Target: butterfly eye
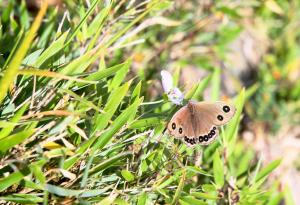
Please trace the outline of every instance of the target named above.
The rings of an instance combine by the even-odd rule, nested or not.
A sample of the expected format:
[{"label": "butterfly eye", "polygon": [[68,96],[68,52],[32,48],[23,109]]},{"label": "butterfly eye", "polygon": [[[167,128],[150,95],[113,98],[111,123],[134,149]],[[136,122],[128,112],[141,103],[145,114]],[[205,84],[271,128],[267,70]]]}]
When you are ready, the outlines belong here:
[{"label": "butterfly eye", "polygon": [[188,137],[186,136],[185,135],[184,139],[187,143],[188,140]]},{"label": "butterfly eye", "polygon": [[223,111],[227,113],[230,111],[230,107],[226,105],[224,106],[223,107]]},{"label": "butterfly eye", "polygon": [[183,131],[182,128],[179,128],[179,132],[181,135]]},{"label": "butterfly eye", "polygon": [[203,136],[199,136],[199,142],[203,142]]},{"label": "butterfly eye", "polygon": [[176,124],[174,123],[172,123],[172,129],[175,130],[176,128]]},{"label": "butterfly eye", "polygon": [[208,139],[209,139],[207,135],[204,136],[204,141],[208,141]]},{"label": "butterfly eye", "polygon": [[217,118],[220,122],[221,121],[223,120],[223,116],[222,115],[218,115]]}]

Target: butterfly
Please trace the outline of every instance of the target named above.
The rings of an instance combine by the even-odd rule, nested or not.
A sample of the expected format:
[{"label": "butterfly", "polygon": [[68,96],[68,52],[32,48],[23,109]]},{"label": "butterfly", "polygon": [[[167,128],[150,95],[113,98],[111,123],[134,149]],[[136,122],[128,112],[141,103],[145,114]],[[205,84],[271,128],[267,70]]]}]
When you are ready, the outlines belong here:
[{"label": "butterfly", "polygon": [[[236,108],[232,104],[222,101],[215,102],[211,102],[201,101],[203,102],[188,101],[188,103],[175,113],[168,124],[167,128],[170,134],[177,138],[181,139],[185,143],[189,146],[193,147],[197,144],[203,145],[207,145],[211,143],[215,140],[218,135],[218,126],[224,125],[229,122],[236,112]],[[178,105],[182,105],[184,98],[183,94],[177,87],[173,87],[173,80],[171,74],[166,70],[161,71],[162,80],[162,84],[163,88],[169,99],[172,103]]]},{"label": "butterfly", "polygon": [[185,143],[189,146],[193,147],[197,144],[203,145],[207,145],[211,143],[215,140],[218,135],[218,126],[224,125],[229,122],[232,117],[234,116],[236,109],[233,105],[222,101],[214,102],[208,102],[204,101],[200,102],[190,101],[188,103],[175,113],[168,124],[167,128],[170,134],[177,138],[181,139]]}]

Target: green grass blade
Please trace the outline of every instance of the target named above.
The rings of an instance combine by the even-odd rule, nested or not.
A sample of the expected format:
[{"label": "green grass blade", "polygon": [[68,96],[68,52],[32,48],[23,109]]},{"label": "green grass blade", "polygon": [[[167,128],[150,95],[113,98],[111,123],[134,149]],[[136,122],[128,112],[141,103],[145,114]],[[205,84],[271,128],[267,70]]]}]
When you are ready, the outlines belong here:
[{"label": "green grass blade", "polygon": [[217,195],[217,191],[215,195],[210,193],[194,192],[192,192],[191,195],[196,197],[199,198],[210,200],[218,200],[219,198]]},{"label": "green grass blade", "polygon": [[42,171],[42,166],[40,166],[33,164],[30,168],[31,171],[38,180],[40,183],[40,184],[44,185],[46,182],[46,178],[43,172]]},{"label": "green grass blade", "polygon": [[30,170],[27,166],[27,168],[25,168],[20,171],[15,172],[4,178],[0,179],[0,192],[4,191],[6,189],[12,185],[18,183],[20,181],[26,176],[30,174]]},{"label": "green grass blade", "polygon": [[127,151],[129,152],[124,152],[116,155],[110,158],[105,160],[91,169],[90,168],[89,175],[95,174],[109,167],[117,162],[118,162],[124,159],[128,158],[132,156],[132,152],[131,152]]},{"label": "green grass blade", "polygon": [[122,177],[128,182],[134,181],[135,177],[134,176],[130,171],[126,170],[122,170],[121,173]]},{"label": "green grass blade", "polygon": [[258,173],[256,176],[254,182],[255,180],[255,184],[257,182],[268,175],[275,169],[279,166],[282,160],[280,159],[278,159],[273,161],[265,167],[260,171]]},{"label": "green grass blade", "polygon": [[[23,115],[26,111],[28,107],[28,103],[24,105],[21,109],[17,111],[15,115],[13,116],[9,122],[14,123],[20,122],[19,121]],[[11,125],[4,128],[0,131],[0,140],[8,136],[13,130],[16,126],[16,124],[11,124]]]},{"label": "green grass blade", "polygon": [[[100,81],[101,80],[104,78],[108,77],[115,74],[118,71],[128,62],[126,60],[126,62],[113,66],[109,68],[98,71],[89,75],[88,77],[84,78],[84,80]],[[80,86],[81,84],[79,83],[78,85]]]},{"label": "green grass blade", "polygon": [[86,21],[88,18],[92,13],[95,9],[100,0],[94,0],[92,4],[84,16],[81,20],[79,24],[76,27],[73,32],[72,32],[70,37],[68,37],[68,41],[67,41],[66,45],[70,44],[79,31],[86,22]]},{"label": "green grass blade", "polygon": [[142,192],[139,196],[138,198],[137,205],[146,205],[147,199],[147,194],[144,192]]},{"label": "green grass blade", "polygon": [[84,71],[95,61],[99,58],[99,54],[104,51],[100,49],[96,52],[93,50],[92,50],[77,58],[72,61],[67,65],[61,69],[60,70],[59,72],[62,74],[67,75],[71,75],[80,74]]},{"label": "green grass blade", "polygon": [[116,111],[119,106],[119,105],[125,96],[129,88],[130,84],[130,82],[127,82],[122,86],[114,90],[109,97],[109,98],[104,109],[105,114],[99,114],[96,118],[95,123],[96,121],[95,127],[95,131],[103,130],[108,124],[113,115]]},{"label": "green grass blade", "polygon": [[142,83],[141,80],[136,86],[132,92],[131,99],[134,100],[135,100],[135,99],[140,97]]},{"label": "green grass blade", "polygon": [[34,133],[34,129],[29,129],[31,130],[25,130],[12,135],[6,137],[0,140],[0,155],[2,155],[11,148],[18,144],[22,142],[29,137]]},{"label": "green grass blade", "polygon": [[23,179],[26,176],[30,174],[30,168],[33,166],[43,166],[46,162],[46,160],[42,159],[42,160],[35,162],[19,171],[17,171],[11,174],[4,178],[0,179],[0,192],[4,191],[6,189],[12,185],[17,183]]},{"label": "green grass blade", "polygon": [[213,161],[213,168],[214,180],[216,184],[219,188],[223,187],[224,183],[224,171],[223,162],[221,160],[220,155],[218,150],[216,150],[214,154]]},{"label": "green grass blade", "polygon": [[[98,148],[100,149],[104,147],[111,138],[127,121],[128,124],[128,119],[136,113],[137,109],[137,108],[142,101],[142,99],[138,99],[130,106],[119,116],[114,121],[110,127],[110,129],[103,133],[100,137],[96,136],[94,136],[87,141],[76,151],[76,155],[66,160],[64,164],[64,169],[68,169],[75,163],[80,159],[80,155],[81,155],[94,143],[93,147],[93,151],[89,154],[93,154],[97,149]],[[116,107],[114,103],[112,108],[116,109]]]},{"label": "green grass blade", "polygon": [[105,48],[107,48],[113,44],[116,41],[124,34],[134,25],[146,16],[154,7],[160,3],[157,2],[152,2],[148,4],[146,11],[145,11],[134,19],[131,23],[130,23],[124,28],[117,33],[105,44]]},{"label": "green grass blade", "polygon": [[16,42],[14,45],[13,49],[11,50],[10,54],[5,62],[5,64],[3,66],[4,70],[10,62],[11,58],[15,55],[15,52],[19,46],[20,43],[24,34],[24,29],[21,29],[19,33],[18,34]]},{"label": "green grass blade", "polygon": [[131,63],[131,61],[129,60],[127,60],[122,68],[119,69],[121,70],[118,70],[111,82],[109,88],[109,90],[112,90],[118,87],[122,82],[125,78],[129,70]]},{"label": "green grass blade", "polygon": [[177,204],[178,200],[180,197],[184,186],[186,175],[186,170],[183,170],[181,178],[179,182],[179,184],[174,195],[174,197],[171,203],[172,204]]},{"label": "green grass blade", "polygon": [[115,119],[111,126],[109,130],[104,133],[99,137],[97,141],[93,146],[93,150],[100,149],[102,149],[109,141],[113,136],[121,127],[125,125],[125,123],[129,123],[128,120],[130,117],[135,115],[137,111],[138,107],[141,103],[142,102],[142,98],[138,100],[137,100],[124,111],[123,111],[119,117]]},{"label": "green grass blade", "polygon": [[80,197],[85,198],[87,198],[88,196],[88,198],[101,195],[102,194],[103,194],[108,191],[108,190],[113,188],[113,185],[109,185],[111,186],[108,186],[102,189],[86,190],[81,194],[80,193]]},{"label": "green grass blade", "polygon": [[73,91],[65,89],[60,89],[58,90],[62,93],[66,93],[71,96],[76,100],[90,107],[100,113],[103,111],[93,103],[90,101],[86,100],[86,98],[80,96],[73,92]]},{"label": "green grass blade", "polygon": [[108,16],[111,9],[112,4],[109,4],[107,7],[103,8],[100,12],[95,18],[88,28],[88,35],[89,37],[93,36],[92,41],[91,39],[90,43],[88,47],[88,50],[91,50],[95,45],[101,33],[103,25],[104,25],[105,20]]},{"label": "green grass blade", "polygon": [[[186,204],[193,205],[208,205],[207,203],[201,200],[199,200],[191,196],[187,196],[180,198],[180,203],[183,204],[188,203]],[[181,203],[184,202],[186,203]]]},{"label": "green grass blade", "polygon": [[239,122],[240,122],[243,109],[245,101],[245,90],[243,89],[236,100],[235,103],[236,108],[236,112],[232,120],[228,123],[225,133],[226,138],[227,142],[229,142],[233,139],[238,128]]},{"label": "green grass blade", "polygon": [[41,203],[43,202],[43,198],[37,196],[33,194],[11,194],[13,195],[9,195],[0,197],[0,201],[5,200],[3,201],[8,201],[21,204],[36,204]]},{"label": "green grass blade", "polygon": [[3,77],[0,80],[0,91],[1,89],[0,96],[0,105],[1,103],[5,97],[10,85],[12,84],[14,80],[21,65],[21,63],[26,54],[29,49],[38,29],[39,29],[41,23],[44,15],[45,15],[47,8],[47,3],[43,4],[33,23],[29,31],[25,36],[20,46],[16,51],[15,55],[12,58],[7,68],[4,73]]},{"label": "green grass blade", "polygon": [[129,129],[140,129],[148,127],[154,127],[161,124],[161,119],[157,117],[148,117],[150,118],[146,118],[138,120],[137,120],[130,124]]},{"label": "green grass blade", "polygon": [[[15,123],[1,120],[0,123],[0,128],[8,128],[13,126],[17,126],[18,124],[19,123]],[[0,137],[0,138],[4,138],[2,137]],[[0,136],[2,136],[1,134]]]},{"label": "green grass blade", "polygon": [[175,181],[177,181],[180,177],[181,175],[182,177],[182,173],[183,171],[181,170],[176,172],[174,174],[166,180],[164,181],[155,188],[158,189],[162,189],[166,187]]},{"label": "green grass blade", "polygon": [[45,189],[50,193],[55,194],[59,196],[68,196],[66,197],[78,196],[83,193],[84,193],[85,190],[76,190],[63,188],[55,185],[50,184],[46,184]]},{"label": "green grass blade", "polygon": [[34,64],[33,65],[33,66],[38,68],[43,65],[43,63],[47,61],[50,58],[61,50],[63,49],[65,40],[66,40],[68,33],[68,31],[64,33],[55,41],[46,49],[43,52],[38,58]]},{"label": "green grass blade", "polygon": [[209,84],[210,80],[211,82],[212,76],[210,75],[206,77],[202,80],[196,85],[185,95],[185,99],[190,100],[188,99],[199,100],[202,98],[202,95],[205,89]]}]

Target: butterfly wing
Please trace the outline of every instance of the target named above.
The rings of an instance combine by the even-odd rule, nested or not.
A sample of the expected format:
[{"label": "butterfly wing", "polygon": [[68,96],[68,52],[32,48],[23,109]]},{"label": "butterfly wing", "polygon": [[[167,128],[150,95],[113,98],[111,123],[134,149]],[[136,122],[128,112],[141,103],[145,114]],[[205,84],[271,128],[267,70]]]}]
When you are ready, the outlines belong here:
[{"label": "butterfly wing", "polygon": [[218,135],[218,131],[214,125],[209,122],[203,121],[200,122],[199,118],[194,115],[189,105],[183,107],[178,111],[177,111],[170,121],[168,125],[168,127],[169,133],[175,137],[180,139],[184,141],[188,146],[193,147],[198,143],[204,145],[210,144],[213,140]]},{"label": "butterfly wing", "polygon": [[198,103],[188,102],[190,103],[195,116],[197,119],[195,120],[201,121],[205,121],[209,122],[214,125],[219,126],[224,125],[229,122],[229,121],[234,115],[236,111],[235,107],[232,104],[221,101],[217,101],[219,102],[196,102]]},{"label": "butterfly wing", "polygon": [[187,126],[187,121],[190,121],[190,113],[188,108],[186,107],[188,106],[184,106],[174,114],[174,115],[168,124],[168,129],[170,134],[175,137],[178,138],[183,138],[186,132],[191,132],[190,127]]},{"label": "butterfly wing", "polygon": [[202,145],[207,145],[211,143],[218,135],[218,131],[217,126],[223,125],[227,123],[233,116],[235,112],[235,108],[234,106],[224,102],[217,102],[213,103],[207,102],[192,102],[190,101],[187,105],[180,109],[172,118],[168,125],[168,129],[171,135],[175,136],[177,138],[181,138],[187,145],[192,147],[198,143]]}]

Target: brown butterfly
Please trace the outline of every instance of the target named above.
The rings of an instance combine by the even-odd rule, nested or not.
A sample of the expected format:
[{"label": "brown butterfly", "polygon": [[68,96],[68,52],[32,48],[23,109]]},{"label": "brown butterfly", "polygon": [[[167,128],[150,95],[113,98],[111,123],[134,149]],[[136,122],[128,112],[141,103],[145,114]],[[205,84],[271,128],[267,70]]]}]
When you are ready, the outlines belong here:
[{"label": "brown butterfly", "polygon": [[221,101],[212,103],[210,102],[197,102],[189,101],[185,106],[175,113],[171,120],[168,124],[169,133],[175,137],[180,139],[184,141],[188,146],[193,147],[197,144],[207,145],[213,142],[218,135],[218,131],[217,127],[226,124],[234,115],[236,110],[234,106],[228,103]]}]

